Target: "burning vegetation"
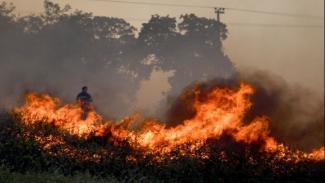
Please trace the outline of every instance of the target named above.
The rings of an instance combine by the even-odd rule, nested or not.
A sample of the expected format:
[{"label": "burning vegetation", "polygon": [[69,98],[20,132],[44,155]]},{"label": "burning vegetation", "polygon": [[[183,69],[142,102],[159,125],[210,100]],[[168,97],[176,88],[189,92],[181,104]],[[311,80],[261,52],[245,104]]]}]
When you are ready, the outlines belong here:
[{"label": "burning vegetation", "polygon": [[[226,166],[235,170],[239,167],[248,168],[248,172],[243,173],[242,177],[267,174],[266,178],[274,177],[269,180],[281,180],[283,176],[301,173],[309,173],[305,178],[313,178],[321,176],[324,159],[324,147],[317,148],[311,152],[306,152],[294,150],[270,135],[269,124],[273,122],[266,116],[257,116],[250,121],[245,121],[245,116],[254,104],[250,101],[255,91],[252,85],[241,81],[237,86],[220,86],[215,85],[209,86],[198,83],[189,88],[180,96],[180,100],[185,100],[191,114],[183,121],[172,126],[154,119],[142,119],[138,113],[127,117],[118,122],[106,120],[94,110],[90,111],[86,120],[81,120],[82,110],[78,104],[64,104],[60,99],[47,94],[27,93],[24,105],[14,108],[13,113],[16,129],[8,134],[25,142],[32,143],[34,148],[51,163],[46,163],[45,167],[61,167],[63,172],[72,173],[80,168],[90,170],[99,168],[103,171],[110,171],[116,176],[123,176],[111,168],[112,164],[122,166],[141,167],[146,171],[151,170],[145,174],[149,176],[156,175],[163,180],[165,175],[171,173],[173,166],[188,165],[184,165],[184,161],[192,161],[191,170],[182,170],[187,174],[195,167],[199,171],[205,171],[209,167],[222,174],[223,170],[219,166]],[[5,154],[4,164],[13,164],[10,160],[11,155]],[[174,180],[185,181],[185,175],[180,175]],[[57,165],[61,161],[64,165]],[[301,170],[306,166],[310,168]],[[99,172],[93,172],[96,176]],[[12,129],[12,126],[5,129]],[[169,170],[161,173],[165,169]],[[65,161],[69,162],[67,166]],[[222,176],[218,178],[226,178]]]},{"label": "burning vegetation", "polygon": [[[90,13],[79,11],[71,11],[69,6],[62,7],[50,1],[44,1],[44,12],[39,15],[17,16],[13,13],[14,7],[6,3],[0,3],[0,22],[6,29],[0,30],[0,48],[2,75],[0,85],[5,89],[0,93],[4,96],[0,104],[8,109],[16,105],[16,100],[23,90],[38,91],[26,93],[24,104],[14,108],[10,114],[0,115],[0,182],[2,181],[1,168],[5,167],[10,172],[46,172],[70,175],[88,172],[91,176],[113,177],[122,182],[268,182],[321,181],[324,174],[324,148],[321,144],[323,125],[324,115],[323,111],[324,105],[309,99],[299,90],[293,92],[275,78],[266,76],[264,72],[256,76],[242,77],[223,50],[222,41],[227,38],[228,32],[226,24],[211,19],[190,14],[182,15],[179,22],[174,17],[154,15],[143,25],[138,33],[132,25],[123,19],[111,17],[94,16]],[[142,81],[147,80],[156,69],[175,74],[168,79],[171,89],[165,96],[172,97],[177,96],[184,88],[194,81],[211,80],[215,78],[228,78],[236,80],[235,85],[210,82],[191,85],[175,100],[165,116],[159,119],[143,117],[137,113],[118,120],[107,120],[102,114],[106,113],[118,118],[130,112],[133,101]],[[92,109],[85,120],[80,119],[84,110],[77,104],[66,104],[60,99],[40,91],[54,91],[59,96],[71,98],[77,85],[84,83],[90,83],[101,100],[95,102],[98,109],[106,109],[100,113]],[[237,82],[241,78],[247,82]],[[57,90],[63,87],[65,92]],[[292,148],[292,144],[301,145]]]},{"label": "burning vegetation", "polygon": [[[306,153],[299,151],[292,152],[283,144],[276,141],[274,137],[270,136],[268,125],[269,121],[267,116],[259,116],[255,118],[250,122],[246,124],[243,123],[245,114],[251,107],[250,96],[254,94],[254,90],[252,86],[242,82],[238,88],[216,87],[203,91],[198,83],[193,88],[182,95],[192,95],[193,101],[191,106],[194,110],[195,114],[192,118],[188,119],[173,127],[166,126],[165,123],[150,119],[139,120],[136,115],[126,118],[120,122],[107,121],[95,111],[91,111],[87,119],[82,121],[80,118],[82,111],[80,107],[76,104],[65,105],[59,99],[46,94],[27,93],[26,98],[26,102],[23,106],[15,108],[14,112],[23,123],[25,125],[34,125],[38,123],[43,123],[50,124],[58,129],[70,134],[75,135],[83,139],[88,139],[91,135],[100,138],[105,138],[110,143],[115,144],[118,142],[124,141],[130,145],[134,149],[141,151],[143,155],[150,154],[154,155],[156,160],[160,160],[170,156],[164,156],[171,153],[177,148],[180,152],[175,156],[196,156],[198,151],[206,144],[209,139],[219,140],[223,135],[227,134],[236,142],[249,145],[254,144],[259,144],[259,150],[267,153],[276,152],[278,158],[285,158],[289,161],[296,161],[311,160],[320,161],[324,160],[324,146],[310,153]],[[48,150],[50,146],[66,143],[58,137],[51,137],[46,139],[38,138],[37,142],[44,145],[41,147]],[[204,158],[211,156],[207,151],[197,156]]]}]

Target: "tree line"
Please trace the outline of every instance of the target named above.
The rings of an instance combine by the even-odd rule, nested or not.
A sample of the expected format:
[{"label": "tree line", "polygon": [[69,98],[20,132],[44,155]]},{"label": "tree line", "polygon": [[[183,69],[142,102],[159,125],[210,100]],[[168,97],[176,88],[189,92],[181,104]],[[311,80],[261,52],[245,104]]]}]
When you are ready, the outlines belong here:
[{"label": "tree line", "polygon": [[222,42],[227,38],[228,32],[227,27],[224,23],[211,19],[190,14],[181,15],[178,23],[175,17],[154,15],[138,30],[128,22],[121,18],[94,15],[91,13],[72,9],[69,5],[61,6],[48,0],[44,0],[44,12],[37,14],[32,14],[24,16],[16,16],[14,5],[4,2],[0,4],[0,46],[1,86],[3,90],[1,94],[10,95],[20,88],[26,88],[36,90],[46,90],[51,89],[63,96],[70,96],[76,85],[85,83],[96,88],[96,95],[101,98],[99,105],[108,106],[112,104],[116,105],[109,107],[108,111],[114,112],[114,107],[119,110],[134,101],[136,92],[139,88],[141,81],[148,79],[154,70],[173,71],[174,75],[168,79],[172,89],[167,95],[176,95],[185,87],[193,81],[209,79],[219,77],[228,77],[235,72],[234,66],[223,50]]}]

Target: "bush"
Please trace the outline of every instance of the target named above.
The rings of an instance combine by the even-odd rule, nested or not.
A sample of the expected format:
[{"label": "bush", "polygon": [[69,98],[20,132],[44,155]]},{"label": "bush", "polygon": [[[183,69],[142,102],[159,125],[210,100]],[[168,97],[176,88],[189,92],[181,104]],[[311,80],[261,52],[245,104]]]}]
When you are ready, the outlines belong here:
[{"label": "bush", "polygon": [[[302,161],[298,163],[275,159],[273,154],[258,152],[258,144],[246,145],[235,142],[227,134],[220,139],[209,139],[206,143],[197,153],[208,152],[211,156],[207,159],[196,156],[180,156],[177,149],[159,162],[155,161],[153,156],[144,154],[130,147],[127,142],[121,142],[117,145],[111,145],[106,138],[93,137],[86,140],[65,133],[46,123],[41,123],[31,126],[26,126],[20,123],[15,116],[7,114],[0,117],[0,160],[2,167],[0,171],[0,181],[5,182],[284,182],[320,182],[325,174],[324,162]],[[65,143],[53,145],[45,151],[37,141],[36,136],[45,139],[50,136],[61,139]],[[131,161],[127,160],[131,154],[138,161]],[[220,152],[225,153],[226,159],[220,158]],[[51,141],[44,141],[45,145]]]}]

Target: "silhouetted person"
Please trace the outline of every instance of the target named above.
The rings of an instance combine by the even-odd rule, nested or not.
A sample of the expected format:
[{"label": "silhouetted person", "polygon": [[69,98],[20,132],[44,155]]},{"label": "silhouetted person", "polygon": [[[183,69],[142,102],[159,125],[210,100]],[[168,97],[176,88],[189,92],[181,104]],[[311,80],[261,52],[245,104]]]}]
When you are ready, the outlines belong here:
[{"label": "silhouetted person", "polygon": [[78,94],[76,100],[77,98],[77,101],[80,105],[83,111],[83,113],[81,117],[81,119],[85,120],[87,118],[88,112],[89,112],[91,107],[90,104],[92,102],[92,98],[91,96],[87,91],[88,89],[85,85],[83,88],[82,86],[82,91]]},{"label": "silhouetted person", "polygon": [[82,86],[82,90],[77,96],[77,101],[84,100],[82,101],[92,102],[92,98],[91,95],[86,91],[88,91],[88,87],[84,86],[83,88]]}]

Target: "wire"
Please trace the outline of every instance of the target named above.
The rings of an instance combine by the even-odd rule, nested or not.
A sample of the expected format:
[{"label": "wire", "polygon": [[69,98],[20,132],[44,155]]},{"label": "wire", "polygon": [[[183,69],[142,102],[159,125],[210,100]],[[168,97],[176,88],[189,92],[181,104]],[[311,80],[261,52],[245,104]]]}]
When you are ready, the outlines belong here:
[{"label": "wire", "polygon": [[301,14],[293,14],[281,12],[271,12],[267,11],[253,10],[247,9],[231,8],[224,8],[226,9],[236,11],[248,12],[253,13],[264,14],[280,16],[296,17],[305,18],[311,18],[322,19],[325,17],[313,15]]},{"label": "wire", "polygon": [[324,29],[324,25],[314,25],[292,24],[268,24],[252,23],[233,23],[229,22],[231,23],[226,23],[226,25],[233,26],[237,26],[254,27],[259,27],[276,28],[282,28],[280,27],[287,28],[320,28]]},{"label": "wire", "polygon": [[159,3],[143,2],[128,1],[114,0],[93,0],[96,1],[100,1],[116,3],[130,4],[139,5],[143,5],[158,6],[175,7],[180,7],[191,8],[195,8],[208,9],[215,8],[215,6],[200,6],[196,5],[180,4],[175,4],[163,3]]},{"label": "wire", "polygon": [[[275,28],[320,28],[324,29],[324,25],[299,24],[272,24],[254,23],[250,23],[232,22],[226,22],[224,23],[228,26],[234,26],[251,27],[258,27]],[[128,21],[139,22],[147,22],[151,19],[150,18],[146,19],[129,17],[118,17]]]},{"label": "wire", "polygon": [[[257,27],[274,28],[319,28],[324,29],[324,25],[299,24],[272,24],[254,23],[250,23],[232,22],[225,22],[226,25],[229,26],[250,27]],[[147,23],[145,22],[147,22],[151,19],[150,18],[146,19],[142,18],[124,17],[117,17],[128,21]]]},{"label": "wire", "polygon": [[[224,23],[228,26],[251,27],[257,27],[276,28],[319,28],[324,29],[324,25],[298,24],[272,24],[254,23],[250,23],[232,22],[226,22]],[[149,21],[151,19],[149,18],[145,19],[145,18],[124,17],[116,17],[114,18],[119,18],[130,21],[136,22],[140,22],[144,23]],[[23,11],[19,13],[28,14],[34,14],[34,12],[28,11]]]},{"label": "wire", "polygon": [[[179,7],[190,8],[194,8],[209,9],[216,8],[219,6],[210,6],[194,5],[184,4],[164,3],[156,3],[139,1],[135,2],[135,1],[113,0],[93,0],[96,1],[100,1],[116,3],[128,4],[139,5],[161,6],[172,7]],[[281,12],[274,12],[257,10],[247,9],[234,8],[226,7],[222,7],[224,8],[233,11],[239,11],[252,13],[263,14],[279,16],[283,16],[301,18],[324,19],[323,18],[325,17],[321,16],[312,15],[304,14],[293,14]]]}]

